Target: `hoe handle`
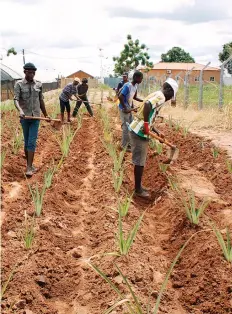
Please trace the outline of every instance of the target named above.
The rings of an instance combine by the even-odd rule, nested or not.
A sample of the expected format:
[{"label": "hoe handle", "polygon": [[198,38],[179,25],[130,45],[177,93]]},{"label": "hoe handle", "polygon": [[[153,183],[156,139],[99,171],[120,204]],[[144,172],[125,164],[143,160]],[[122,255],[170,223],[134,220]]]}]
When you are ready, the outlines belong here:
[{"label": "hoe handle", "polygon": [[48,121],[52,121],[61,122],[61,120],[59,119],[53,119],[42,117],[29,116],[25,116],[24,119],[40,120]]},{"label": "hoe handle", "polygon": [[153,132],[149,131],[149,135],[154,138],[162,142],[173,149],[176,149],[176,146],[169,142],[165,139],[164,139]]}]

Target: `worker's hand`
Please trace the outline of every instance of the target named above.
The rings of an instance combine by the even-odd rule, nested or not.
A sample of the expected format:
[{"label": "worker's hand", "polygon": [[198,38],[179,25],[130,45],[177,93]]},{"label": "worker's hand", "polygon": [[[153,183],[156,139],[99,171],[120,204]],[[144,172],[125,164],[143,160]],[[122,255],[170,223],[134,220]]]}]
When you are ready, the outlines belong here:
[{"label": "worker's hand", "polygon": [[172,107],[176,107],[176,100],[174,99],[171,100],[171,105]]},{"label": "worker's hand", "polygon": [[138,111],[138,108],[133,108],[133,111],[136,112]]},{"label": "worker's hand", "polygon": [[47,116],[44,117],[48,119],[50,119],[45,121],[50,122],[51,122],[51,117],[47,115]]},{"label": "worker's hand", "polygon": [[121,110],[125,113],[131,113],[131,112],[133,109],[126,108],[126,109]]},{"label": "worker's hand", "polygon": [[144,134],[148,135],[150,130],[149,126],[149,122],[144,122],[144,131],[143,129]]},{"label": "worker's hand", "polygon": [[25,114],[22,109],[19,111],[19,116],[22,120],[23,119],[25,118]]}]

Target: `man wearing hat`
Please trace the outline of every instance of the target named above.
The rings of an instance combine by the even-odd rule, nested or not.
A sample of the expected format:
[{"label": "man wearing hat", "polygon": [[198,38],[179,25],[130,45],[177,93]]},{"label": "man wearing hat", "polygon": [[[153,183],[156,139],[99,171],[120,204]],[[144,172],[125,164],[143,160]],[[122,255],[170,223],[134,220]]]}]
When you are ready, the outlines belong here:
[{"label": "man wearing hat", "polygon": [[82,83],[78,85],[77,90],[78,94],[77,95],[77,100],[76,105],[73,111],[73,117],[76,117],[79,109],[83,101],[86,108],[87,109],[90,116],[93,117],[93,111],[89,103],[87,95],[88,87],[88,80],[87,78],[83,78],[82,81]]},{"label": "man wearing hat", "polygon": [[39,124],[40,120],[28,119],[24,119],[25,116],[29,116],[40,117],[40,109],[46,118],[49,118],[47,114],[43,97],[42,92],[42,83],[34,79],[35,73],[37,69],[34,64],[30,63],[25,63],[24,68],[25,78],[21,80],[17,81],[14,87],[14,99],[15,105],[20,115],[20,122],[22,126],[24,138],[24,146],[25,156],[27,161],[26,176],[30,177],[37,171],[33,165],[34,156],[38,134]]},{"label": "man wearing hat", "polygon": [[[147,153],[149,138],[149,134],[150,128],[158,113],[164,103],[172,99],[172,103],[174,103],[176,98],[176,94],[178,90],[178,85],[176,81],[172,78],[168,78],[163,85],[162,91],[157,91],[149,95],[144,101],[142,105],[135,116],[133,121],[129,124],[130,136],[130,140],[132,152],[132,161],[134,165],[135,192],[138,197],[149,198],[150,196],[149,192],[143,188],[141,183],[145,164],[146,162]],[[156,132],[159,136],[164,137],[156,128],[151,129]]]},{"label": "man wearing hat", "polygon": [[124,85],[124,84],[128,82],[128,73],[126,72],[124,72],[122,78],[124,78],[120,81],[116,90],[116,94],[118,95]]},{"label": "man wearing hat", "polygon": [[76,95],[78,91],[77,92],[77,87],[80,83],[80,79],[76,77],[73,82],[66,85],[63,90],[59,98],[60,102],[61,118],[61,122],[64,123],[64,113],[66,108],[67,114],[67,122],[71,122],[70,116],[71,108],[69,100],[73,100],[72,97],[73,95],[78,99]]}]

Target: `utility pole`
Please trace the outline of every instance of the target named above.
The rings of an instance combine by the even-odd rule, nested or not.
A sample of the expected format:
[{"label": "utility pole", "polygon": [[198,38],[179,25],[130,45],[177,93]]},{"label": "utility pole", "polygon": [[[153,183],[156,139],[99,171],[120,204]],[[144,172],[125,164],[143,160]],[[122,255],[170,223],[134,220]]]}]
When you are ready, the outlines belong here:
[{"label": "utility pole", "polygon": [[25,56],[24,49],[22,49],[23,57],[23,62],[25,66]]}]

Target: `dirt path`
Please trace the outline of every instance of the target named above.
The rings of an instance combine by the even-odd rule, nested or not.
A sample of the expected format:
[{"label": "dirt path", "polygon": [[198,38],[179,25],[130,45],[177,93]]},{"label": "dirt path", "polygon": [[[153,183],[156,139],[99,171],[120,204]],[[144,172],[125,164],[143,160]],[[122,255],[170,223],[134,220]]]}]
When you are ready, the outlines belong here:
[{"label": "dirt path", "polygon": [[[185,241],[195,232],[208,228],[206,219],[202,219],[200,225],[194,227],[187,221],[183,209],[168,184],[167,177],[159,169],[158,163],[164,160],[163,156],[154,157],[150,150],[143,183],[152,190],[152,199],[147,204],[135,198],[123,223],[124,230],[128,232],[143,212],[146,211],[141,228],[128,256],[116,258],[111,256],[99,257],[104,253],[118,251],[116,240],[118,220],[117,213],[111,209],[117,205],[111,177],[112,163],[101,142],[102,131],[98,118],[91,119],[84,115],[82,128],[78,131],[72,143],[69,155],[56,175],[51,189],[47,191],[44,201],[42,216],[36,219],[36,237],[32,250],[28,251],[24,249],[21,237],[24,210],[31,211],[33,207],[26,183],[21,172],[24,162],[21,156],[13,156],[7,160],[3,174],[3,209],[5,214],[2,227],[3,279],[5,281],[17,262],[16,271],[7,289],[2,305],[2,313],[51,314],[101,314],[117,300],[117,296],[105,282],[85,263],[91,256],[99,255],[92,260],[129,298],[130,296],[113,263],[117,264],[133,286],[135,292],[145,307],[151,294],[151,303],[153,307],[157,298],[158,292],[171,262]],[[224,260],[219,247],[212,232],[205,232],[194,238],[183,254],[172,275],[161,303],[160,314],[197,314],[201,313],[218,314],[232,313],[231,308],[232,301],[231,288],[232,270]],[[184,187],[193,189],[201,199],[206,195],[213,198],[206,212],[223,230],[227,225],[232,227],[232,193],[232,179],[226,168],[226,155],[222,152],[216,160],[212,157],[212,144],[206,140],[204,147],[200,146],[202,139],[190,134],[186,138],[163,125],[164,130],[168,138],[180,146],[180,158],[168,169],[169,173],[178,177]],[[53,133],[51,137],[49,126],[45,125],[41,130],[37,160],[41,171],[35,175],[32,182],[42,183],[44,171],[54,157],[57,161],[61,155]],[[133,191],[133,167],[130,163],[131,157],[129,153],[126,157],[127,165],[121,196]],[[115,141],[119,140],[121,131],[116,117],[114,128]],[[113,314],[126,314],[120,306]]]}]

